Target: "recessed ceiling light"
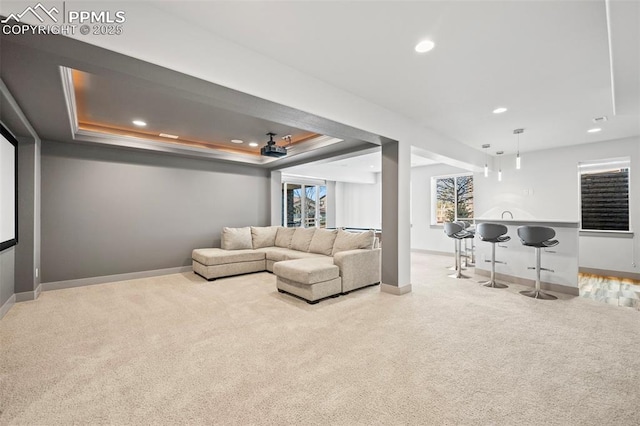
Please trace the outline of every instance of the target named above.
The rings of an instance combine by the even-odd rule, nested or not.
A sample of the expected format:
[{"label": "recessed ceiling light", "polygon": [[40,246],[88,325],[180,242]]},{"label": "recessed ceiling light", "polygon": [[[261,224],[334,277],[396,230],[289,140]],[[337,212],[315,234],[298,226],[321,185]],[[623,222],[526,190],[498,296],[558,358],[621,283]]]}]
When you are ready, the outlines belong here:
[{"label": "recessed ceiling light", "polygon": [[252,142],[248,144],[250,145],[248,146],[253,147],[257,147],[259,144],[255,142]]},{"label": "recessed ceiling light", "polygon": [[375,166],[374,165],[370,165],[370,168],[374,168]]},{"label": "recessed ceiling light", "polygon": [[168,134],[164,133],[160,133],[159,136],[162,137],[172,139],[177,139],[180,138],[176,135]]},{"label": "recessed ceiling light", "polygon": [[137,120],[133,120],[132,123],[137,126],[143,127],[147,125],[147,123],[146,122],[142,120],[136,119]]},{"label": "recessed ceiling light", "polygon": [[232,139],[231,142],[235,144],[242,144],[243,142],[242,140],[236,139]]},{"label": "recessed ceiling light", "polygon": [[603,129],[599,128],[593,128],[586,131],[589,133],[596,133],[601,131]]},{"label": "recessed ceiling light", "polygon": [[425,53],[430,51],[431,50],[435,47],[435,43],[433,41],[429,40],[424,40],[420,42],[415,46],[415,51],[419,53]]},{"label": "recessed ceiling light", "polygon": [[499,114],[503,113],[507,111],[507,108],[501,107],[494,109],[493,112],[495,114]]}]

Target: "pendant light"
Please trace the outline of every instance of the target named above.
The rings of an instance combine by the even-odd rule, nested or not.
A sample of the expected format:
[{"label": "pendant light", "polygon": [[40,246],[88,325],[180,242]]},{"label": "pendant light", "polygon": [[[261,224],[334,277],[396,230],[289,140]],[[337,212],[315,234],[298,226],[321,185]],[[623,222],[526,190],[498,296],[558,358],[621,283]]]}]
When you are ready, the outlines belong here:
[{"label": "pendant light", "polygon": [[484,172],[484,176],[485,178],[488,177],[488,171],[489,173],[488,164],[488,160],[487,149],[490,148],[490,144],[483,144],[482,147],[485,151],[485,157]]},{"label": "pendant light", "polygon": [[524,131],[524,129],[520,128],[522,129],[516,129],[512,132],[516,135],[517,139],[517,146],[516,165],[516,169],[520,170],[521,166],[521,159],[519,151],[519,140],[520,136]]},{"label": "pendant light", "polygon": [[495,153],[499,156],[498,159],[499,163],[498,168],[499,166],[498,175],[498,181],[502,181],[502,177],[501,162],[500,156],[505,152],[503,151],[498,151]]}]

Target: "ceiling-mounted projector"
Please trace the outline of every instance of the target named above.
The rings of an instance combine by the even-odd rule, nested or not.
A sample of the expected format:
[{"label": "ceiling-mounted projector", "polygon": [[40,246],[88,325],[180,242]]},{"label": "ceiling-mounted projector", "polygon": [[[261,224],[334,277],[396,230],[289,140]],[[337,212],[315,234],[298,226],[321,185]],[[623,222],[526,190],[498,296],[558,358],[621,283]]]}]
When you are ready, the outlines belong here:
[{"label": "ceiling-mounted projector", "polygon": [[273,138],[277,134],[270,132],[266,134],[270,137],[270,139],[265,146],[261,148],[260,152],[262,156],[277,157],[282,157],[287,155],[287,150],[283,147],[277,145]]}]

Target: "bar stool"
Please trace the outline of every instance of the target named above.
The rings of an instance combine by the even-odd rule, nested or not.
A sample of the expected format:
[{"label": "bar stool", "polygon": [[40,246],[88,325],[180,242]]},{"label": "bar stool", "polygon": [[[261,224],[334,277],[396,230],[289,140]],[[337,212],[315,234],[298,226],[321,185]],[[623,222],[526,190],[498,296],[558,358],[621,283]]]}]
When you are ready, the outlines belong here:
[{"label": "bar stool", "polygon": [[491,275],[490,280],[481,282],[483,284],[487,287],[496,288],[508,288],[507,285],[496,283],[495,278],[495,264],[498,263],[504,264],[506,262],[496,261],[495,258],[495,244],[509,241],[510,237],[506,235],[508,228],[504,225],[493,223],[480,223],[476,227],[480,240],[491,243],[492,245],[492,249],[491,260],[484,260],[491,263]]},{"label": "bar stool", "polygon": [[[446,268],[449,270],[454,271],[458,271],[459,265],[458,267],[459,255],[458,257],[459,248],[458,239],[454,239],[454,265]],[[460,225],[463,229],[465,228],[464,223],[465,222],[459,221],[455,221],[451,223],[456,223]],[[466,268],[461,266],[460,267],[461,270],[466,270]],[[445,227],[445,233],[447,232]],[[446,228],[446,224],[445,222],[445,226]],[[462,257],[461,255],[460,258]]]},{"label": "bar stool", "polygon": [[528,297],[547,300],[554,300],[558,298],[553,295],[545,293],[540,290],[540,270],[554,272],[553,270],[545,268],[541,268],[541,248],[546,248],[558,245],[559,241],[551,239],[556,235],[554,228],[539,226],[522,226],[517,229],[518,235],[523,245],[535,248],[536,256],[536,266],[527,268],[536,270],[536,276],[535,289],[530,291],[521,291],[520,293]]},{"label": "bar stool", "polygon": [[470,278],[461,273],[462,265],[460,257],[461,247],[461,240],[469,237],[469,233],[464,230],[462,225],[458,223],[448,222],[444,224],[444,231],[447,236],[454,239],[455,243],[456,269],[456,275],[450,275],[449,277],[461,279]]},{"label": "bar stool", "polygon": [[[471,267],[475,266],[474,251],[475,228],[471,226],[469,222],[461,221],[455,221],[454,223],[460,224],[463,228],[468,234],[468,235],[464,237],[464,267]],[[468,241],[471,240],[471,249],[468,248]],[[471,258],[471,262],[469,262],[469,258]]]}]

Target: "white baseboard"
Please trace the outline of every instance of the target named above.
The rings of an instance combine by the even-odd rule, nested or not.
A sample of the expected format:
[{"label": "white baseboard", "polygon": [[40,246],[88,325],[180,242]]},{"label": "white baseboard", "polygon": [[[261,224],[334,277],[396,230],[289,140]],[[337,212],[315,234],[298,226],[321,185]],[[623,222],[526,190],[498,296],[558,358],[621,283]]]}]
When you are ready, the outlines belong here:
[{"label": "white baseboard", "polygon": [[396,286],[382,283],[380,287],[381,291],[387,293],[397,295],[403,295],[412,291],[412,287],[411,284],[405,285],[401,287]]},{"label": "white baseboard", "polygon": [[16,296],[14,293],[0,308],[0,320],[6,315],[16,302]]},{"label": "white baseboard", "polygon": [[180,266],[182,267],[167,268],[163,269],[137,272],[105,276],[85,278],[72,280],[61,281],[42,283],[41,286],[43,291],[48,291],[69,288],[79,287],[107,283],[130,280],[186,272],[192,272],[192,266]]},{"label": "white baseboard", "polygon": [[411,248],[411,252],[428,254],[446,256],[450,257],[454,257],[456,255],[455,254],[451,252],[438,251],[434,250],[422,249]]}]

